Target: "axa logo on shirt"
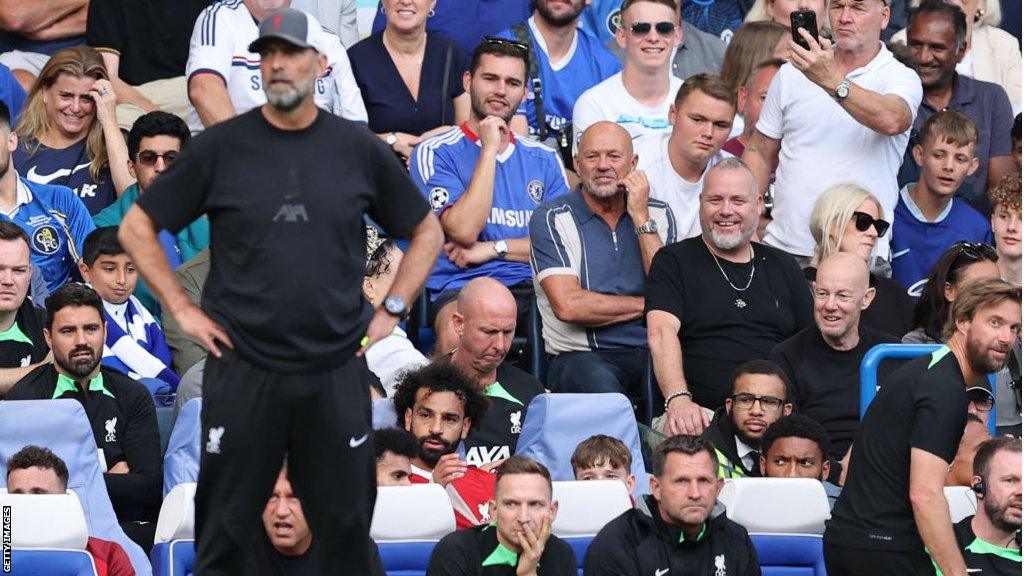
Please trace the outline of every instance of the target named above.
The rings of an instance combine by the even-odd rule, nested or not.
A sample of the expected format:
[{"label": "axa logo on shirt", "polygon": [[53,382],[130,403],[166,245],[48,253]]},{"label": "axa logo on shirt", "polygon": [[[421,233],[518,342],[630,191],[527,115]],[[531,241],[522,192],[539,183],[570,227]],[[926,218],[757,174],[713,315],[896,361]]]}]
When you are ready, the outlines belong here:
[{"label": "axa logo on shirt", "polygon": [[513,227],[524,228],[528,227],[530,218],[532,214],[533,210],[524,210],[504,209],[497,207],[492,207],[487,223],[492,224]]},{"label": "axa logo on shirt", "polygon": [[481,466],[488,463],[509,458],[511,455],[509,446],[475,446],[466,451],[466,464],[473,466]]}]

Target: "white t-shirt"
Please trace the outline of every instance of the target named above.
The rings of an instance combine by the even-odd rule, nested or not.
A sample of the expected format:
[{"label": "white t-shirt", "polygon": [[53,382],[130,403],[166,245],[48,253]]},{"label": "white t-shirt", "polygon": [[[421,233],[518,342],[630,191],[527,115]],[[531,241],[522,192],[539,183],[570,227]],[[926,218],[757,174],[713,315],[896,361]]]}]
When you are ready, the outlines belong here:
[{"label": "white t-shirt", "polygon": [[[884,219],[891,222],[898,197],[897,173],[909,140],[910,129],[891,137],[874,131],[858,122],[823,89],[814,84],[789,63],[781,68],[772,82],[757,125],[758,130],[770,138],[782,140],[775,183],[772,222],[768,225],[764,243],[790,253],[805,256],[813,256],[815,244],[809,228],[810,216],[816,201],[827,188],[841,182],[855,182],[873,193],[884,207]],[[897,61],[884,45],[880,43],[880,51],[867,65],[851,72],[847,78],[859,87],[882,94],[896,94],[906,102],[915,117],[922,98],[922,85],[916,73]],[[889,252],[888,237],[879,238],[877,254],[887,259]]]},{"label": "white t-shirt", "polygon": [[637,100],[627,92],[622,79],[621,71],[584,92],[577,100],[573,110],[573,134],[577,141],[586,128],[599,121],[612,121],[624,127],[634,139],[645,134],[671,132],[672,126],[669,120],[669,110],[683,81],[673,75],[669,76],[670,86],[665,98],[657,107],[648,107]]},{"label": "white t-shirt", "polygon": [[[248,51],[248,45],[258,37],[258,24],[241,0],[222,0],[212,4],[201,13],[194,26],[186,69],[187,79],[200,72],[214,73],[224,79],[229,96],[237,114],[241,114],[267,102],[262,86],[259,55]],[[316,103],[320,108],[353,121],[368,122],[368,117],[345,50],[337,36],[322,28],[316,43],[318,49],[327,56],[328,66],[325,74],[317,79],[314,89]],[[194,106],[189,102],[189,127],[195,133],[204,129]]]},{"label": "white t-shirt", "polygon": [[697,236],[701,233],[699,217],[699,195],[702,191],[704,178],[708,169],[733,154],[721,150],[710,158],[704,172],[696,182],[690,182],[677,173],[672,165],[668,152],[668,143],[672,133],[645,135],[635,143],[634,150],[638,155],[638,169],[644,171],[650,185],[650,197],[664,202],[669,205],[676,221],[677,241]]}]

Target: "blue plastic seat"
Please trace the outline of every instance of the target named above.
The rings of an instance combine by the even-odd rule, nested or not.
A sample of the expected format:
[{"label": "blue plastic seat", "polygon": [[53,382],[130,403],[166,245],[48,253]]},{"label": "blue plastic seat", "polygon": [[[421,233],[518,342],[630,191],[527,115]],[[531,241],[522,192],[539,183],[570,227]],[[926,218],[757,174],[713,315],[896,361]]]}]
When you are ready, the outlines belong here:
[{"label": "blue plastic seat", "polygon": [[98,576],[92,556],[84,550],[24,548],[13,548],[11,555],[12,565],[10,575],[18,576]]},{"label": "blue plastic seat", "polygon": [[[384,567],[389,576],[424,576],[434,547],[441,538],[455,530],[455,518],[451,502],[443,487],[436,484],[418,484],[406,487],[382,487],[378,489],[370,533],[371,537],[377,544]],[[416,522],[410,522],[409,518],[415,518]]]}]

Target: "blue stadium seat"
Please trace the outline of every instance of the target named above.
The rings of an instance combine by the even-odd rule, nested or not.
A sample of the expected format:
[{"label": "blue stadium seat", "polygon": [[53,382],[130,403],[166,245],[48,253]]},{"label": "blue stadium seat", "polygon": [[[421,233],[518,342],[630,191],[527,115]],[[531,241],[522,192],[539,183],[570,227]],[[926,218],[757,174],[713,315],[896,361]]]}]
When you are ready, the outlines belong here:
[{"label": "blue stadium seat", "polygon": [[617,481],[571,481],[553,481],[553,499],[559,503],[558,513],[552,527],[552,533],[567,542],[573,548],[576,555],[579,576],[583,576],[583,562],[586,551],[596,534],[610,521],[632,507],[632,502],[624,484]]},{"label": "blue stadium seat", "polygon": [[11,574],[29,576],[51,575],[56,576],[95,576],[97,572],[92,558],[86,550],[88,531],[85,515],[75,493],[70,492],[65,494],[43,495],[17,495],[0,493],[0,506],[11,508]]},{"label": "blue stadium seat", "polygon": [[151,558],[155,576],[183,576],[191,574],[194,566],[195,556],[194,523],[194,503],[196,483],[182,483],[175,486],[165,498],[161,507],[156,529],[155,541],[151,554]]},{"label": "blue stadium seat", "polygon": [[406,487],[379,487],[369,534],[378,546],[383,564],[389,576],[424,576],[429,563],[430,555],[438,540],[455,530],[455,518],[451,502],[444,488],[436,484],[420,484]]},{"label": "blue stadium seat", "polygon": [[617,438],[625,443],[632,455],[632,472],[636,477],[637,493],[649,493],[648,476],[644,469],[639,434],[631,403],[624,395],[616,393],[598,394],[561,394],[547,393],[538,395],[531,401],[516,449],[516,454],[527,456],[543,464],[550,470],[553,480],[574,480],[570,459],[577,445],[588,437],[597,434],[604,434]]},{"label": "blue stadium seat", "polygon": [[[74,399],[55,400],[0,401],[0,467],[5,466],[8,459],[27,444],[44,445],[65,461],[70,473],[68,488],[76,493],[81,504],[88,524],[88,535],[116,542],[124,548],[139,576],[148,576],[151,572],[151,566],[142,549],[128,538],[119,525],[108,495],[100,466],[97,448],[89,422],[82,406]],[[6,487],[6,474],[0,474],[0,487]]]},{"label": "blue stadium seat", "polygon": [[826,576],[821,536],[814,535],[763,534],[751,534],[751,538],[756,549],[763,576]]},{"label": "blue stadium seat", "polygon": [[165,497],[177,485],[182,483],[197,482],[198,478],[200,451],[200,437],[201,427],[200,418],[202,403],[202,398],[193,398],[184,404],[171,432],[163,462],[163,493]]}]

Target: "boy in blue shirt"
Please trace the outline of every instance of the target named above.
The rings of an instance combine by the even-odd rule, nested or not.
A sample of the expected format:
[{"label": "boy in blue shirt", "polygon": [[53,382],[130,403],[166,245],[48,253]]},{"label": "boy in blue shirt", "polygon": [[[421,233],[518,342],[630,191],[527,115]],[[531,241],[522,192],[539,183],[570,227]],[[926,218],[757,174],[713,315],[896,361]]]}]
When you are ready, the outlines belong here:
[{"label": "boy in blue shirt", "polygon": [[974,152],[979,138],[977,129],[971,120],[959,112],[946,110],[934,115],[925,122],[920,131],[920,143],[914,146],[912,151],[915,162],[920,166],[920,180],[903,186],[895,212],[892,243],[892,263],[893,277],[903,285],[911,296],[919,296],[932,266],[951,245],[962,241],[992,243],[992,235],[988,220],[963,200],[955,196],[963,181],[978,168],[979,161]]}]

